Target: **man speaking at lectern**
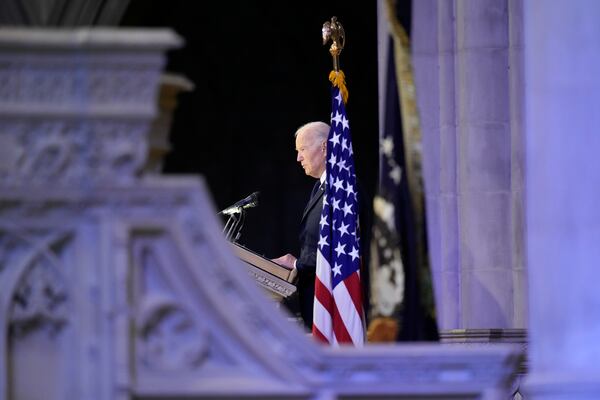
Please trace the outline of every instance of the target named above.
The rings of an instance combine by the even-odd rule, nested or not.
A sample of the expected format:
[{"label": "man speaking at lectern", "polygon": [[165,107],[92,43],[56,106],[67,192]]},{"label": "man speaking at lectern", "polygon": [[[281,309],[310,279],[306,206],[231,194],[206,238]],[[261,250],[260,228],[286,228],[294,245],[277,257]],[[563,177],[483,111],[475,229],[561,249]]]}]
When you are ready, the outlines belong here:
[{"label": "man speaking at lectern", "polygon": [[297,285],[300,313],[305,326],[310,330],[312,326],[313,316],[314,287],[315,283],[317,248],[319,237],[319,223],[322,210],[325,178],[327,146],[327,140],[331,126],[323,122],[309,122],[298,129],[295,134],[295,143],[297,154],[297,160],[301,165],[308,176],[318,179],[314,186],[310,197],[302,215],[299,238],[300,242],[300,254],[298,258],[290,254],[274,259],[273,261],[290,269],[296,269],[298,278]]}]

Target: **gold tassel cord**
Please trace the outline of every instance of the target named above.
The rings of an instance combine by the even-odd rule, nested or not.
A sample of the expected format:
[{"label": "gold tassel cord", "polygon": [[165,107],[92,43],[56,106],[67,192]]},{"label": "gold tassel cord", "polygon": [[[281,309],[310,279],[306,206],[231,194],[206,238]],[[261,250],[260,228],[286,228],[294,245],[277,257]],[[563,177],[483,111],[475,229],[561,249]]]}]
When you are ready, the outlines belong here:
[{"label": "gold tassel cord", "polygon": [[329,79],[333,86],[338,87],[342,96],[345,105],[347,103],[348,95],[348,91],[346,87],[345,78],[343,71],[339,70],[338,71],[332,70],[329,75]]}]

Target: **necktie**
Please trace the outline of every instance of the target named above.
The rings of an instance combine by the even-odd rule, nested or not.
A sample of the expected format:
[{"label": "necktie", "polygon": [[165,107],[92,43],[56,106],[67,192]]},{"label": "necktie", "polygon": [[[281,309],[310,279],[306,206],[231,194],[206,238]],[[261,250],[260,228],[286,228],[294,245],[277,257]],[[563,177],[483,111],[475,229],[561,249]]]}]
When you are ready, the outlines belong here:
[{"label": "necktie", "polygon": [[312,190],[310,198],[312,199],[318,192],[320,188],[321,184],[320,180],[318,180],[315,184]]},{"label": "necktie", "polygon": [[313,205],[314,197],[318,195],[320,190],[321,184],[320,180],[318,180],[315,184],[312,190],[309,200],[306,205],[303,216],[303,219],[309,209],[309,206]]}]

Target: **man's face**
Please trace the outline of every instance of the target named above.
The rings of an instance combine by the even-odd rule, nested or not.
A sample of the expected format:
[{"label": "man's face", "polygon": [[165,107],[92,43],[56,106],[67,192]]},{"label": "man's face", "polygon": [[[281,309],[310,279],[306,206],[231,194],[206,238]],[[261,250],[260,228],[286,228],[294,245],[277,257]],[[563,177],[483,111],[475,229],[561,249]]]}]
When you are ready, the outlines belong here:
[{"label": "man's face", "polygon": [[325,169],[325,161],[326,155],[325,140],[321,140],[311,131],[304,131],[297,134],[296,141],[297,161],[301,164],[305,171],[306,175],[316,178],[320,178]]}]

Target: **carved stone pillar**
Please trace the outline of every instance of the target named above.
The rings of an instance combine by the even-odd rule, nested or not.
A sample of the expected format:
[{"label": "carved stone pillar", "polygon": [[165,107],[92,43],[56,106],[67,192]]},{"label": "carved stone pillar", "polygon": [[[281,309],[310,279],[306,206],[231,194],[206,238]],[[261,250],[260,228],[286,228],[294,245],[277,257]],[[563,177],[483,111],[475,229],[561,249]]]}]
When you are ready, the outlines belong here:
[{"label": "carved stone pillar", "polygon": [[98,29],[60,30],[11,29],[5,28],[0,31],[0,324],[0,399],[42,398],[49,399],[82,398],[120,398],[112,391],[118,378],[110,373],[113,357],[110,351],[115,342],[107,341],[106,327],[99,316],[108,311],[106,300],[108,293],[101,249],[107,249],[99,233],[108,221],[100,222],[111,208],[105,201],[89,195],[125,187],[137,181],[147,156],[147,132],[156,110],[157,86],[164,63],[166,50],[181,45],[181,40],[169,30],[118,30]]}]

